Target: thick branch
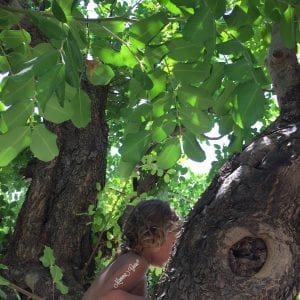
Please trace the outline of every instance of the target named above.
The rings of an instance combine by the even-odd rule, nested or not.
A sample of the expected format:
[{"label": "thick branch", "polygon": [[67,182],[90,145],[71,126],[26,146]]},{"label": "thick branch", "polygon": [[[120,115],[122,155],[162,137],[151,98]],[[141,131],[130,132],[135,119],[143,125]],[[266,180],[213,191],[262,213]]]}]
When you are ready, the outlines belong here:
[{"label": "thick branch", "polygon": [[277,96],[282,118],[288,121],[293,122],[298,121],[300,116],[299,91],[298,92],[300,81],[300,70],[296,54],[296,49],[290,49],[284,46],[281,36],[279,25],[275,24],[272,31],[272,41],[270,47],[268,60],[268,64],[273,83],[274,89]]}]

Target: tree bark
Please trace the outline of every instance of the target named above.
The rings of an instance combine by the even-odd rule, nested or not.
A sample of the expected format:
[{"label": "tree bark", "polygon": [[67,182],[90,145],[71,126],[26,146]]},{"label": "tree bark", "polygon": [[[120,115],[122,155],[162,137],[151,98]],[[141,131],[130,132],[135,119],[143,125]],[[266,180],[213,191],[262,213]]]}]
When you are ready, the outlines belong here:
[{"label": "tree bark", "polygon": [[[25,201],[18,218],[14,234],[3,262],[9,267],[9,278],[18,285],[48,299],[53,296],[53,287],[51,278],[47,269],[42,266],[40,260],[45,244],[53,249],[57,265],[63,268],[64,274],[63,281],[70,289],[68,296],[64,296],[63,299],[80,299],[83,291],[83,269],[92,251],[90,224],[91,218],[86,214],[89,205],[96,203],[96,185],[98,181],[103,188],[105,182],[107,143],[108,130],[105,119],[105,111],[108,87],[95,87],[84,81],[83,89],[87,91],[91,99],[92,120],[85,129],[77,129],[69,121],[57,126],[52,124],[48,126],[57,134],[60,152],[58,157],[49,163],[39,161],[34,165],[31,184],[26,196]],[[61,298],[55,290],[55,299]]]},{"label": "tree bark", "polygon": [[281,112],[278,119],[250,145],[224,165],[200,199],[188,217],[170,263],[160,281],[155,300],[178,299],[192,300],[197,299],[237,299],[268,299],[281,300],[294,299],[300,290],[300,140],[300,73],[295,51],[284,48],[277,38],[278,29],[274,27],[273,38],[268,61],[274,88],[277,94]]}]

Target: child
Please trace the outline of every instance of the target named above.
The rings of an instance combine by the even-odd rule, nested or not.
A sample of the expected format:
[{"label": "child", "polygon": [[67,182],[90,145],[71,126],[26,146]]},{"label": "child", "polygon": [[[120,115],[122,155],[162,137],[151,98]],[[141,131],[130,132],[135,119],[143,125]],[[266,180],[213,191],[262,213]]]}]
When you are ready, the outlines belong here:
[{"label": "child", "polygon": [[84,295],[83,300],[147,300],[147,282],[146,273],[150,265],[162,267],[167,261],[179,230],[179,219],[173,210],[172,211],[168,203],[160,200],[149,200],[140,202],[129,215],[123,227],[123,253],[101,273]]}]

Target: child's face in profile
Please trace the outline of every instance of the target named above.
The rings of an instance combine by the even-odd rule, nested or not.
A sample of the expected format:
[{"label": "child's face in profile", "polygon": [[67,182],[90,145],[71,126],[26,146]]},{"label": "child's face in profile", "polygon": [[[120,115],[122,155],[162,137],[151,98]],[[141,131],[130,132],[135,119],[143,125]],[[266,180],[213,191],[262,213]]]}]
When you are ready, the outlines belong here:
[{"label": "child's face in profile", "polygon": [[165,241],[161,246],[154,256],[155,260],[154,259],[153,265],[163,267],[168,260],[170,256],[171,252],[172,249],[177,236],[177,233],[175,232],[169,232]]},{"label": "child's face in profile", "polygon": [[152,249],[151,262],[152,265],[160,267],[163,267],[168,260],[170,256],[173,246],[177,238],[178,234],[178,230],[173,230],[169,232],[168,233],[166,239],[162,245],[158,247],[156,247]]}]

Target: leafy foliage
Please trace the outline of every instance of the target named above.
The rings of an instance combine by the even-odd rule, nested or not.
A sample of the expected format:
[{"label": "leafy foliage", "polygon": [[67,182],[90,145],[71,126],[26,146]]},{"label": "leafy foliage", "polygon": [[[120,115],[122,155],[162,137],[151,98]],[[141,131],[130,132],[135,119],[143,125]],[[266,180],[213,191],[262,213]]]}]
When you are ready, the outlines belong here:
[{"label": "leafy foliage", "polygon": [[55,257],[52,248],[51,248],[45,245],[43,254],[40,258],[40,262],[41,261],[44,267],[49,268],[52,279],[55,286],[63,295],[68,293],[69,290],[67,286],[65,286],[62,280],[63,276],[63,271],[60,267],[55,264]]},{"label": "leafy foliage", "polygon": [[28,182],[24,181],[22,176],[21,171],[25,166],[29,157],[29,153],[25,151],[21,153],[13,163],[5,167],[0,168],[0,254],[4,253],[9,239],[14,229],[16,218],[22,205],[25,195],[26,190],[28,186]]},{"label": "leafy foliage", "polygon": [[[206,139],[206,134],[218,123],[221,135],[230,134],[236,143],[231,152],[238,152],[245,143],[244,136],[257,121],[261,120],[267,107],[266,102],[269,95],[263,92],[271,86],[264,64],[265,51],[269,42],[270,26],[273,21],[279,22],[281,30],[284,34],[286,46],[291,47],[296,40],[298,28],[293,21],[299,12],[293,1],[186,1],[141,1],[130,6],[127,2],[103,2],[95,7],[96,19],[88,18],[86,8],[77,2],[53,0],[48,3],[50,11],[23,10],[1,6],[0,12],[1,71],[4,75],[1,86],[1,142],[0,165],[5,166],[28,145],[38,159],[48,161],[58,155],[55,137],[31,121],[35,110],[46,120],[57,123],[69,120],[77,127],[85,127],[90,121],[90,99],[80,86],[81,79],[86,76],[93,85],[110,85],[112,91],[107,114],[122,122],[113,128],[122,138],[120,173],[128,178],[135,166],[150,149],[157,156],[160,167],[166,170],[173,167],[184,155],[195,161],[203,161],[206,155],[201,148],[201,141]],[[25,15],[49,40],[31,47],[31,34],[23,29],[13,29]]]}]

